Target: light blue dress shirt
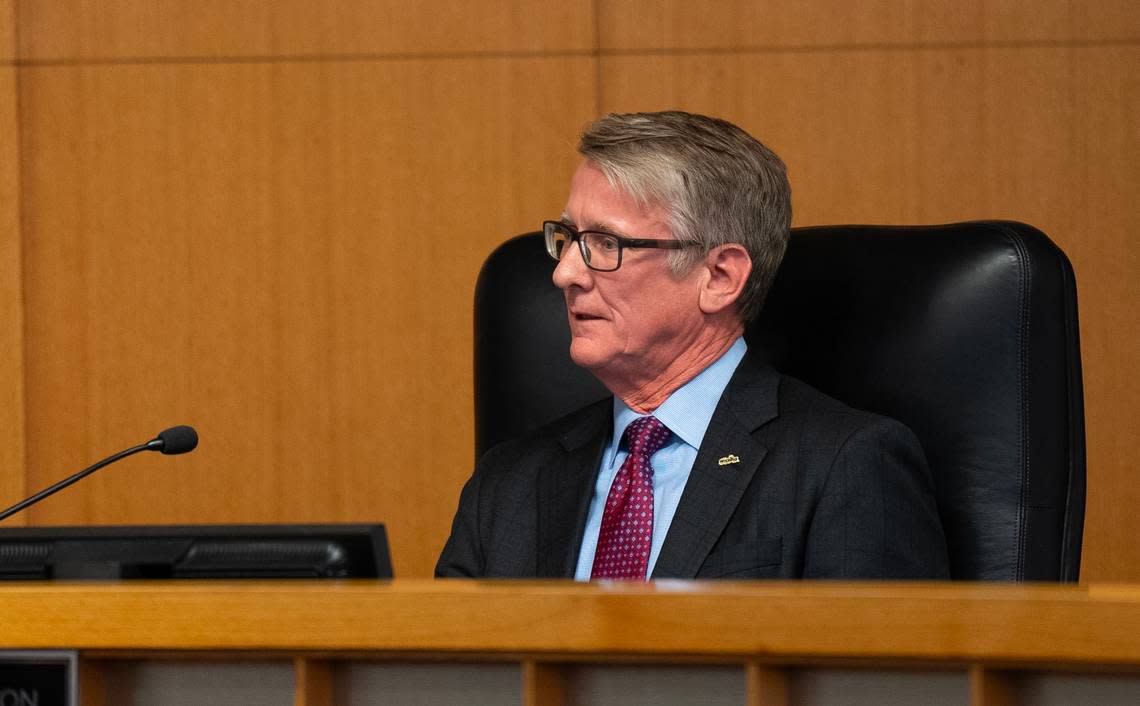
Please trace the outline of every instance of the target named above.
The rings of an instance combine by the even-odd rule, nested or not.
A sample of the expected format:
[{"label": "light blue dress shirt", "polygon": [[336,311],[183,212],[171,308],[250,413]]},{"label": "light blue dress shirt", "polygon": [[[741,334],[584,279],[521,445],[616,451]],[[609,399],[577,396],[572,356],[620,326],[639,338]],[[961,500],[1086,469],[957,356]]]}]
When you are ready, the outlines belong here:
[{"label": "light blue dress shirt", "polygon": [[[651,414],[673,432],[669,442],[652,456],[654,499],[654,520],[651,551],[646,575],[651,575],[711,418],[725,388],[747,349],[743,338],[739,338],[720,358],[675,392]],[[575,575],[575,580],[586,581],[590,579],[605,503],[614,477],[628,455],[625,445],[621,443],[625,428],[640,415],[627,407],[616,395],[613,400],[614,424],[609,443],[603,452],[601,465],[588,513]]]}]

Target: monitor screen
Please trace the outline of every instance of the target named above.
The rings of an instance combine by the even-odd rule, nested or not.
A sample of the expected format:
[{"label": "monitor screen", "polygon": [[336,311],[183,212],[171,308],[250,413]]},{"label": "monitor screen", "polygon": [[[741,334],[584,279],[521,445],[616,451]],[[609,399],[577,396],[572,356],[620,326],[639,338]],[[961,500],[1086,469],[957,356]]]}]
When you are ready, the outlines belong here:
[{"label": "monitor screen", "polygon": [[392,578],[392,571],[385,529],[382,524],[331,524],[323,525],[213,525],[51,527],[0,528],[0,579],[17,580],[81,579],[151,579]]}]

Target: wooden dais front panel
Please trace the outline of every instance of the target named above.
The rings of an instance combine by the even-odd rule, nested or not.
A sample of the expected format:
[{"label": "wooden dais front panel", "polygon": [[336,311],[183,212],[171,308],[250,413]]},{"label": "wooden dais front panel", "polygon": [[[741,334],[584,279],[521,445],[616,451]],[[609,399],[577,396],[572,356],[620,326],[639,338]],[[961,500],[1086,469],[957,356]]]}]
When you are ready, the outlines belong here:
[{"label": "wooden dais front panel", "polygon": [[759,583],[663,582],[627,585],[580,584],[567,581],[407,581],[239,582],[11,583],[0,587],[0,649],[79,649],[85,704],[130,703],[182,688],[241,691],[250,705],[291,690],[296,704],[353,704],[383,693],[471,695],[471,699],[526,703],[610,703],[649,685],[680,703],[696,688],[712,703],[835,703],[839,692],[907,691],[936,703],[997,704],[1055,702],[1074,687],[1125,699],[1140,696],[1140,586],[1083,587],[917,583]]}]

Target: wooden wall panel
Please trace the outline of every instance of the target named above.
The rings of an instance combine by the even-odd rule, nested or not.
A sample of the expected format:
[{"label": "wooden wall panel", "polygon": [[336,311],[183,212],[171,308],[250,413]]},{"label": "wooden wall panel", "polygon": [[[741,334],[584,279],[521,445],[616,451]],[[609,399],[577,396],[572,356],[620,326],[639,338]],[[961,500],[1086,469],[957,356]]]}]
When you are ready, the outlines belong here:
[{"label": "wooden wall panel", "polygon": [[21,56],[27,60],[76,60],[175,57],[241,57],[373,54],[426,54],[478,52],[552,52],[591,49],[594,41],[593,3],[583,0],[562,3],[506,2],[403,2],[399,0],[347,0],[329,3],[306,0],[173,0],[23,0],[21,7]]},{"label": "wooden wall panel", "polygon": [[729,0],[697,4],[686,0],[601,0],[599,7],[599,45],[604,50],[666,50],[670,49],[808,47],[830,50],[843,45],[908,45],[932,43],[1031,42],[1134,40],[1140,37],[1140,6],[1133,0],[1102,0],[1092,3],[1077,0],[902,0],[874,0],[856,3],[843,0],[817,0],[788,4],[773,0]]},{"label": "wooden wall panel", "polygon": [[[20,232],[19,155],[18,143],[17,84],[16,69],[0,65],[0,321],[4,322],[0,330],[0,510],[14,503],[25,495],[24,404],[24,342],[22,296],[22,266]],[[17,517],[8,522],[19,525],[23,519]],[[0,13],[6,9],[0,5]]]},{"label": "wooden wall panel", "polygon": [[1077,236],[1069,250],[1077,271],[1081,303],[1087,439],[1089,447],[1089,508],[1082,576],[1091,580],[1117,580],[1140,581],[1140,553],[1136,540],[1140,533],[1140,489],[1136,481],[1136,461],[1140,446],[1140,335],[1136,323],[1140,310],[1140,213],[1134,200],[1140,192],[1140,45],[1095,52],[1076,52],[1073,65],[1073,86],[1076,105],[1096,107],[1083,112],[1072,137],[1078,156],[1077,171],[1069,179],[1085,192],[1074,217],[1078,222]]},{"label": "wooden wall panel", "polygon": [[1089,580],[1140,580],[1140,551],[1133,539],[1140,533],[1140,491],[1131,480],[1138,439],[1134,420],[1140,416],[1140,385],[1135,374],[1140,345],[1133,323],[1140,304],[1140,247],[1133,235],[1140,230],[1140,214],[1131,206],[1140,183],[1140,46],[1057,48],[728,53],[607,57],[602,60],[602,110],[629,111],[674,106],[733,119],[770,144],[790,165],[797,225],[848,222],[925,223],[987,218],[1013,218],[1040,226],[1070,255],[1076,269],[1080,296],[1085,373],[1090,487],[1083,576]]},{"label": "wooden wall panel", "polygon": [[472,457],[471,308],[476,270],[494,245],[559,211],[575,161],[572,138],[593,113],[595,65],[589,58],[493,59],[53,66],[24,70],[25,153],[37,155],[24,174],[28,342],[28,386],[30,482],[37,485],[175,423],[195,423],[203,437],[199,450],[187,457],[133,459],[42,505],[33,515],[35,523],[387,521],[401,575],[428,575],[443,541]]},{"label": "wooden wall panel", "polygon": [[16,22],[15,13],[16,9],[15,0],[0,0],[0,62],[7,63],[13,60],[16,55]]},{"label": "wooden wall panel", "polygon": [[[0,473],[0,503],[171,424],[187,420],[202,428],[203,447],[188,458],[130,460],[51,500],[29,516],[32,522],[388,520],[400,573],[426,576],[471,463],[470,308],[474,272],[492,244],[561,208],[576,132],[599,108],[622,110],[685,107],[735,119],[777,148],[791,166],[798,223],[947,221],[978,217],[1012,217],[1040,225],[1070,253],[1080,282],[1090,479],[1084,578],[1140,581],[1136,487],[1130,470],[1138,443],[1140,338],[1133,323],[1138,303],[1135,195],[1139,188],[1140,5],[1130,0],[808,2],[581,0],[569,4],[279,0],[0,0],[0,63],[22,56],[18,69],[0,69],[0,306],[11,323],[0,346],[0,463],[18,469],[27,447],[27,478]],[[413,243],[416,260],[393,257]]]}]

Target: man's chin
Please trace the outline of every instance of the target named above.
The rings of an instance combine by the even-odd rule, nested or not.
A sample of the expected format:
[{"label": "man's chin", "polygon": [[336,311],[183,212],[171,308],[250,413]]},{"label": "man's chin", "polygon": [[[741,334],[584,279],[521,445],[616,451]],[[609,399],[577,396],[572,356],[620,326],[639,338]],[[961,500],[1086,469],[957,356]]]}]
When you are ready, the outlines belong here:
[{"label": "man's chin", "polygon": [[577,365],[591,371],[595,371],[605,366],[612,356],[593,341],[576,337],[572,340],[570,348],[570,355],[573,362]]}]

